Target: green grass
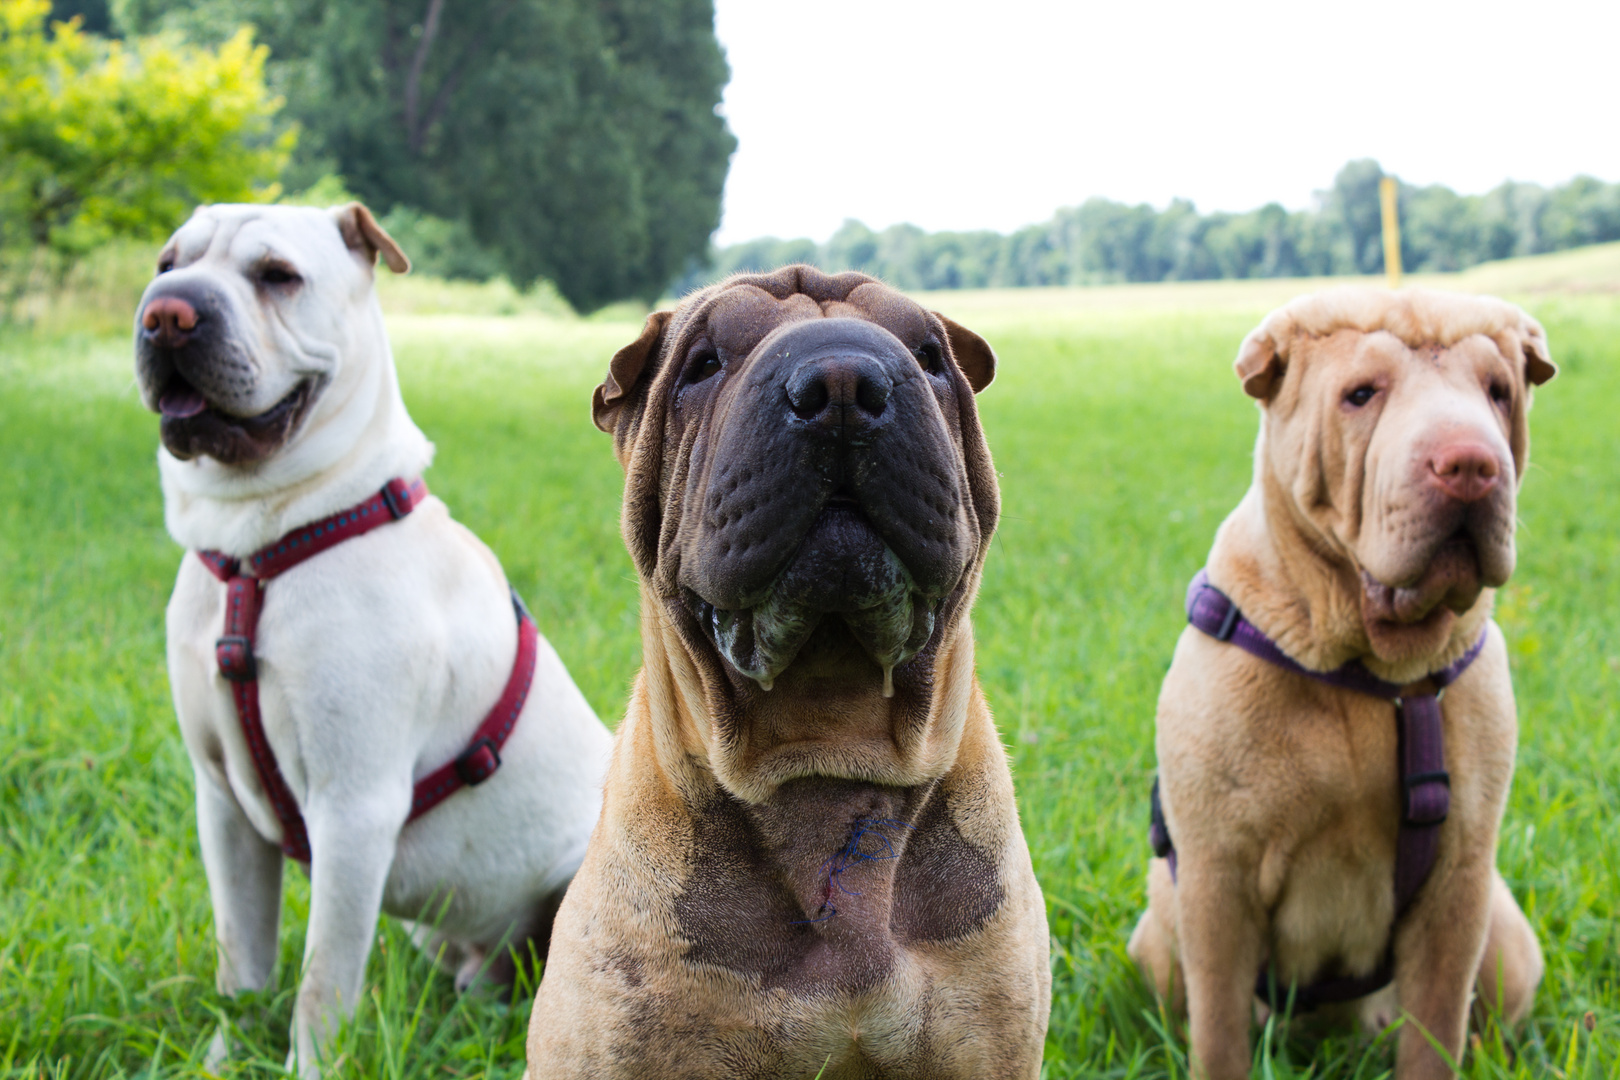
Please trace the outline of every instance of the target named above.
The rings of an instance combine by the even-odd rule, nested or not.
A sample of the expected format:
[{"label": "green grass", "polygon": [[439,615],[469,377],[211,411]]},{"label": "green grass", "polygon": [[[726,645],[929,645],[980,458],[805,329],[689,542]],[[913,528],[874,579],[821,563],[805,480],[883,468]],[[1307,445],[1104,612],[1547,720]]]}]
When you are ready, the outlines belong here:
[{"label": "green grass", "polygon": [[[277,983],[256,999],[230,1003],[214,994],[210,912],[196,843],[190,770],[173,719],[163,667],[162,610],[180,554],[163,532],[155,466],[156,423],[137,403],[122,335],[74,335],[58,326],[0,336],[0,1021],[0,1077],[201,1077],[204,1047],[221,1016],[237,1029],[229,1076],[279,1075],[307,912],[307,884],[290,873]],[[981,675],[1014,761],[1022,814],[1051,919],[1055,984],[1046,1076],[1181,1077],[1186,1055],[1139,984],[1122,948],[1141,906],[1153,704],[1181,620],[1180,598],[1218,523],[1246,486],[1256,415],[1229,372],[1237,342],[1271,303],[1307,286],[1297,282],[935,297],[927,299],[990,337],[1002,359],[997,381],[980,402],[1002,482],[1004,513],[975,614]],[[1531,1023],[1509,1056],[1493,1039],[1468,1058],[1469,1077],[1620,1074],[1620,997],[1614,898],[1620,891],[1620,844],[1608,828],[1620,767],[1611,721],[1620,706],[1620,298],[1541,291],[1524,284],[1564,371],[1538,395],[1532,470],[1521,497],[1521,563],[1499,609],[1513,659],[1524,741],[1499,861],[1543,939],[1550,967]],[[620,469],[588,416],[589,391],[636,324],[566,317],[393,314],[390,323],[408,404],[440,450],[429,480],[457,515],[494,547],[594,707],[615,721],[638,662],[635,579],[617,532]],[[344,1039],[341,1076],[518,1077],[530,995],[459,997],[386,921],[358,1017]],[[1390,1068],[1388,1044],[1267,1031],[1256,1077],[1378,1077]]]}]

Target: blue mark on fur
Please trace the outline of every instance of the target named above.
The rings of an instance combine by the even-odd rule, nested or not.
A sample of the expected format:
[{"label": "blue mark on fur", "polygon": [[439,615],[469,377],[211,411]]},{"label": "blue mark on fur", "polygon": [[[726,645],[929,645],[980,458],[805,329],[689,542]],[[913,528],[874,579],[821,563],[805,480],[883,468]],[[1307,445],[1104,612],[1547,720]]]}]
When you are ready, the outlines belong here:
[{"label": "blue mark on fur", "polygon": [[[823,865],[822,869],[828,876],[828,896],[820,910],[826,912],[813,919],[795,921],[789,925],[806,925],[824,922],[837,915],[837,908],[833,901],[833,889],[850,896],[863,895],[847,888],[842,881],[843,874],[853,867],[864,863],[892,860],[899,857],[891,839],[880,830],[888,828],[915,829],[910,823],[894,819],[860,818],[855,821],[851,835],[843,848]],[[873,837],[879,846],[870,852],[863,850],[862,843],[867,836]]]}]

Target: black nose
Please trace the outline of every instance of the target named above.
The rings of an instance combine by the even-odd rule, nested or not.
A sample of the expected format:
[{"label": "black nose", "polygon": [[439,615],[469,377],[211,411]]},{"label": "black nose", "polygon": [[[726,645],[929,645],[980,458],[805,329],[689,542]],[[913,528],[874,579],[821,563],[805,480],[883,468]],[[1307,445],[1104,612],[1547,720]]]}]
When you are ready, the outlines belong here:
[{"label": "black nose", "polygon": [[893,387],[893,381],[878,359],[854,349],[815,356],[801,363],[793,372],[786,384],[787,395],[794,413],[802,420],[833,426],[856,429],[870,427],[884,416]]}]

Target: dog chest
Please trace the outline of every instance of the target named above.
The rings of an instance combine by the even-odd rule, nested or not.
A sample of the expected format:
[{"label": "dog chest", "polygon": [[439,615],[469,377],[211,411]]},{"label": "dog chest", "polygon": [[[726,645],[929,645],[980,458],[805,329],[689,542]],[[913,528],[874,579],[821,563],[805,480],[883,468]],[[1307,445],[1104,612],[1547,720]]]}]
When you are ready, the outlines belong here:
[{"label": "dog chest", "polygon": [[750,806],[723,794],[694,815],[694,857],[686,885],[674,903],[679,929],[690,944],[687,962],[712,963],[755,980],[765,989],[781,988],[798,995],[863,992],[889,977],[908,946],[962,938],[982,926],[1001,906],[1003,892],[994,858],[969,844],[955,828],[939,785],[905,789],[844,780],[808,778],[783,785],[771,803]]}]

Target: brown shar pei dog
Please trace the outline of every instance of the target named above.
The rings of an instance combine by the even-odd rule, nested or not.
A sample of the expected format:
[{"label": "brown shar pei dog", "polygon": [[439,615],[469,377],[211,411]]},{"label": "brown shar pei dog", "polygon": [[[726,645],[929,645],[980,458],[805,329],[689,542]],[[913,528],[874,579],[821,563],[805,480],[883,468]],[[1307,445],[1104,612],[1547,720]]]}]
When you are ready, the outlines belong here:
[{"label": "brown shar pei dog", "polygon": [[558,917],[528,1039],[528,1077],[859,1078],[1037,1077],[1051,998],[1047,922],[1017,815],[1008,764],[976,675],[969,612],[998,513],[998,490],[973,398],[993,377],[994,353],[980,338],[860,273],[827,276],[801,265],[766,275],[733,277],[649,318],[641,337],[615,355],[593,408],[627,472],[622,529],[640,576],[644,664],[616,738],[602,816]]},{"label": "brown shar pei dog", "polygon": [[1230,1079],[1251,1074],[1249,1034],[1258,971],[1267,967],[1284,990],[1371,976],[1389,962],[1391,985],[1334,1007],[1375,1027],[1405,1016],[1397,1044],[1397,1078],[1452,1076],[1436,1045],[1461,1061],[1472,990],[1479,1008],[1511,1024],[1527,1013],[1543,969],[1537,939],[1494,866],[1497,834],[1515,763],[1516,713],[1502,633],[1491,620],[1493,590],[1507,581],[1515,563],[1515,496],[1527,463],[1531,388],[1554,375],[1541,326],[1516,307],[1490,298],[1368,289],[1304,297],[1271,314],[1244,342],[1235,369],[1262,415],[1252,488],[1218,531],[1207,565],[1208,578],[1283,654],[1312,672],[1331,672],[1353,662],[1412,699],[1435,692],[1427,678],[1477,651],[1437,707],[1451,794],[1429,873],[1398,919],[1393,885],[1402,817],[1395,706],[1389,701],[1285,669],[1189,625],[1181,636],[1158,703],[1157,742],[1163,813],[1179,865],[1155,858],[1149,874],[1149,905],[1129,949],[1162,996],[1187,1015],[1195,1075]]}]

